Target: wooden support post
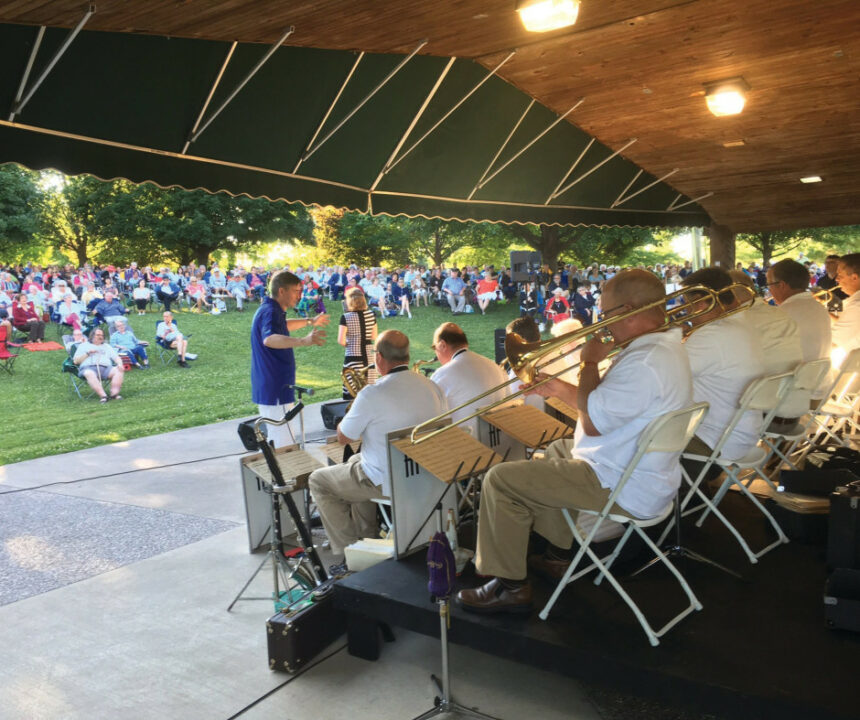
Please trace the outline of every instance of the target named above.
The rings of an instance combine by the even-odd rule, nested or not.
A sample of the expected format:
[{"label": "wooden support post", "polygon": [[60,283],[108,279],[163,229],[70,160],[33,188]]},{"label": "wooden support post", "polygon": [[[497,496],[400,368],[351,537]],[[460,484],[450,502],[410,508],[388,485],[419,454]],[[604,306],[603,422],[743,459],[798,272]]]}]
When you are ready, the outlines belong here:
[{"label": "wooden support post", "polygon": [[708,229],[708,234],[710,241],[710,265],[718,264],[727,271],[732,269],[735,264],[735,242],[736,234],[732,229],[727,226],[714,223]]}]

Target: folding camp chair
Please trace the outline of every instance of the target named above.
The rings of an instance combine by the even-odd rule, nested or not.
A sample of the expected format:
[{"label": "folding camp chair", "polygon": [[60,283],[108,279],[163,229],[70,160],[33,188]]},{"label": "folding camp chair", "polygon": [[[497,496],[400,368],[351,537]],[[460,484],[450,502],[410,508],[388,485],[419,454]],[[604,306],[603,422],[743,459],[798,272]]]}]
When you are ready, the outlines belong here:
[{"label": "folding camp chair", "polygon": [[[177,360],[178,356],[176,349],[171,347],[169,342],[163,340],[156,335],[155,340],[161,362],[165,365],[169,365],[173,361]],[[198,356],[188,353],[185,358],[190,361]],[[162,319],[157,319],[155,323],[157,333],[157,328]],[[183,335],[187,341],[192,336],[191,334]],[[174,316],[174,323],[178,329],[178,323]]]},{"label": "folding camp chair", "polygon": [[[62,371],[66,376],[71,392],[77,395],[80,400],[95,394],[86,379],[81,375],[79,367],[75,364],[73,359],[78,347],[77,344],[71,344],[68,349],[68,355],[64,360],[62,366]],[[111,381],[106,378],[101,381],[103,387],[107,387]]]},{"label": "folding camp chair", "polygon": [[[682,463],[682,476],[691,488],[681,504],[682,516],[704,510],[696,524],[700,527],[708,515],[713,512],[734,536],[752,563],[756,563],[761,556],[782,543],[787,543],[788,539],[775,519],[748,487],[757,476],[773,488],[773,484],[762,471],[763,465],[770,453],[756,444],[743,458],[729,460],[720,457],[722,449],[746,413],[750,411],[759,411],[763,414],[757,435],[761,438],[788,392],[794,377],[794,373],[782,373],[757,379],[748,386],[739,402],[739,406],[710,455],[706,456],[684,452],[681,459],[692,460],[703,464],[696,478],[691,480]],[[777,533],[777,540],[756,553],[752,551],[742,535],[717,507],[731,486],[737,487],[764,515]],[[725,479],[712,501],[699,488],[713,466],[718,466],[726,473]],[[753,474],[743,483],[739,478],[739,472],[751,469]],[[662,543],[674,523],[670,522],[657,542]],[[699,498],[703,503],[692,508],[687,507],[694,496]]]},{"label": "folding camp chair", "polygon": [[10,352],[8,348],[8,328],[4,325],[0,325],[0,369],[4,370],[12,376],[14,363],[18,356],[18,354]]},{"label": "folding camp chair", "polygon": [[[793,470],[798,470],[797,466],[790,459],[790,451],[801,440],[806,437],[809,425],[813,420],[814,415],[805,413],[794,425],[783,428],[773,427],[767,428],[762,437],[762,443],[769,452],[762,466],[767,466],[771,458],[775,455],[779,458],[780,464],[784,463]],[[824,383],[830,371],[831,363],[829,359],[823,358],[800,364],[795,370],[792,384],[788,392],[802,391],[811,397]]]},{"label": "folding camp chair", "polygon": [[[702,606],[681,574],[661,549],[648,536],[644,529],[662,523],[671,513],[675,504],[671,502],[659,516],[648,519],[638,519],[611,513],[617,497],[644,455],[650,452],[678,453],[686,447],[709,407],[707,403],[698,403],[693,406],[656,417],[643,431],[638,441],[636,451],[601,511],[574,508],[579,512],[595,516],[595,521],[587,535],[583,539],[567,508],[561,511],[580,548],[540,614],[540,618],[545,620],[562,591],[567,585],[596,568],[600,571],[594,582],[598,585],[605,576],[634,613],[653,647],[658,645],[660,637],[694,610],[701,610]],[[653,629],[640,609],[611,572],[610,568],[634,531],[674,576],[686,594],[690,604],[658,630]],[[606,518],[628,527],[610,556],[599,558],[590,545]],[[576,571],[584,555],[588,555],[593,563]]]}]

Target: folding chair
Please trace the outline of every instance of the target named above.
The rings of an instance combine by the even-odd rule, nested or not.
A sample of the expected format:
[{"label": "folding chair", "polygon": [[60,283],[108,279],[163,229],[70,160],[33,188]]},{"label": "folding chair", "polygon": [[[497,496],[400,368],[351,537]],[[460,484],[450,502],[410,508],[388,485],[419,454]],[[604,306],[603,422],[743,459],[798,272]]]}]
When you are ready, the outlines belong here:
[{"label": "folding chair", "polygon": [[14,363],[18,356],[18,354],[10,352],[8,348],[8,328],[4,325],[0,325],[0,369],[4,370],[12,376]]},{"label": "folding chair", "polygon": [[851,447],[850,441],[845,436],[847,430],[852,435],[860,434],[860,425],[856,419],[860,410],[860,388],[856,387],[860,368],[860,348],[856,348],[845,357],[835,380],[820,406],[812,412],[812,424],[817,425],[815,433],[798,459],[802,460],[820,437],[825,434],[834,442],[844,447]]},{"label": "folding chair", "polygon": [[[166,366],[178,358],[178,354],[175,348],[171,347],[169,342],[163,340],[156,335],[155,340],[161,362]],[[162,322],[162,318],[155,321],[156,331],[159,323]],[[191,334],[183,335],[186,340],[192,336]],[[191,354],[187,354],[185,359],[192,359]],[[178,323],[174,316],[174,323],[178,329]],[[194,355],[195,359],[198,356]]]},{"label": "folding chair", "polygon": [[[740,399],[738,408],[709,457],[692,453],[682,453],[682,458],[701,462],[703,466],[695,480],[691,480],[682,464],[682,476],[691,488],[681,505],[682,516],[704,510],[696,523],[699,528],[712,511],[734,536],[752,563],[757,563],[759,557],[788,540],[778,523],[748,487],[757,476],[775,489],[773,483],[762,471],[763,465],[770,453],[756,444],[743,458],[728,460],[720,457],[722,449],[746,413],[752,410],[763,412],[763,418],[758,430],[758,437],[761,438],[788,392],[794,377],[794,373],[782,373],[757,379],[749,385]],[[717,507],[731,486],[737,487],[764,515],[777,533],[778,539],[755,554],[746,541],[734,526]],[[722,469],[727,476],[712,501],[699,488],[713,465]],[[739,471],[752,470],[753,474],[747,480],[746,484],[739,479]],[[687,507],[694,495],[703,502],[692,509]],[[674,523],[670,522],[657,542],[662,543]]]},{"label": "folding chair", "polygon": [[[75,364],[73,359],[77,349],[77,345],[73,344],[69,348],[67,357],[63,360],[62,371],[66,376],[71,391],[81,399],[92,396],[94,392],[87,382],[85,378],[81,376],[79,367]],[[100,381],[104,387],[110,382],[107,378]]]},{"label": "folding chair", "polygon": [[[593,583],[599,584],[605,576],[634,613],[652,646],[658,645],[660,637],[694,610],[701,610],[702,606],[681,574],[661,549],[648,536],[645,530],[662,522],[673,512],[674,500],[658,516],[648,519],[638,519],[611,513],[615,501],[643,456],[650,452],[678,453],[685,448],[697,429],[709,406],[703,402],[684,409],[664,414],[650,422],[640,436],[636,451],[601,511],[574,508],[579,512],[595,516],[596,520],[585,538],[581,536],[568,510],[562,508],[562,513],[580,548],[549,600],[538,616],[545,621],[559,596],[567,585],[596,568],[600,571]],[[653,629],[640,609],[611,572],[610,568],[634,531],[674,576],[686,594],[690,604],[658,630]],[[602,524],[607,518],[628,527],[610,556],[599,558],[590,546]],[[584,555],[588,555],[593,563],[577,571],[578,566]]]},{"label": "folding chair", "polygon": [[[790,460],[791,451],[799,441],[806,437],[810,423],[813,422],[813,415],[805,412],[795,425],[781,429],[767,428],[762,437],[762,443],[770,451],[762,466],[766,466],[771,458],[775,455],[791,469],[798,470],[797,466]],[[800,364],[795,370],[792,383],[789,392],[802,391],[810,396],[824,384],[831,368],[831,362],[827,357]],[[788,442],[788,446],[784,451],[780,446]]]}]

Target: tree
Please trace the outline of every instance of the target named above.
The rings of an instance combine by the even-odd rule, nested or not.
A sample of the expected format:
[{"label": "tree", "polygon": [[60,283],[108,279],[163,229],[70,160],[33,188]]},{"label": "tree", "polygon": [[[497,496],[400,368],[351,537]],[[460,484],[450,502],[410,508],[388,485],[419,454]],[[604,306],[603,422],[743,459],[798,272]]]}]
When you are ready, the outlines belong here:
[{"label": "tree", "polygon": [[329,208],[313,211],[317,224],[314,233],[314,237],[320,250],[326,258],[343,265],[354,263],[367,266],[376,266],[385,264],[400,265],[410,261],[412,252],[410,244],[414,239],[404,228],[402,219],[380,216],[376,217],[354,212],[345,212]]},{"label": "tree", "polygon": [[8,164],[0,166],[0,254],[6,259],[18,258],[23,253],[32,256],[35,252],[40,227],[42,195],[38,186],[38,175],[17,165]]},{"label": "tree", "polygon": [[473,245],[479,240],[484,229],[481,224],[435,219],[414,218],[401,221],[404,232],[410,237],[410,246],[424,256],[429,257],[433,266],[440,266],[455,252],[467,246]]},{"label": "tree", "polygon": [[542,262],[554,271],[558,266],[559,258],[563,255],[571,257],[581,266],[593,262],[620,264],[632,250],[653,240],[652,232],[646,228],[618,228],[564,227],[544,225],[511,225],[510,230],[515,237],[531,246],[542,254]]},{"label": "tree", "polygon": [[763,264],[769,263],[774,256],[784,255],[798,249],[802,246],[806,247],[812,243],[825,245],[838,252],[842,249],[856,248],[860,231],[860,226],[849,226],[773,231],[737,235],[738,239],[745,242],[761,253]]}]

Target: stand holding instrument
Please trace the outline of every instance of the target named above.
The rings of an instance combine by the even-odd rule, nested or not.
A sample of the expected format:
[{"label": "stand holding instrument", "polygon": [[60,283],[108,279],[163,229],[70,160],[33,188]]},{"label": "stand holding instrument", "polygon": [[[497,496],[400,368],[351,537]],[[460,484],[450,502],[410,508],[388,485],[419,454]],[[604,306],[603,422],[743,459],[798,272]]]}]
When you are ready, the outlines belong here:
[{"label": "stand holding instrument", "polygon": [[531,405],[518,404],[502,407],[479,415],[478,430],[478,439],[496,452],[508,451],[512,459],[530,459],[535,451],[544,448],[555,440],[572,436],[573,428]]},{"label": "stand holding instrument", "polygon": [[[260,418],[239,424],[239,434],[246,449],[262,452],[271,481],[266,492],[270,492],[272,517],[269,558],[265,558],[228,607],[228,611],[241,599],[261,599],[257,598],[241,598],[244,592],[265,564],[270,558],[273,571],[273,599],[276,604],[288,608],[305,599],[313,591],[320,588],[328,577],[314,546],[310,532],[291,495],[296,489],[297,483],[294,479],[305,477],[322,464],[301,449],[276,454],[261,430],[262,424],[279,425],[286,424],[302,411],[304,405],[300,402],[280,420],[276,421]],[[288,551],[284,544],[281,513],[282,503],[286,506],[302,546]],[[287,600],[284,604],[280,586],[280,575],[283,571]],[[291,586],[294,582],[303,589],[294,600]],[[285,470],[293,482],[287,484],[284,475]]]}]

